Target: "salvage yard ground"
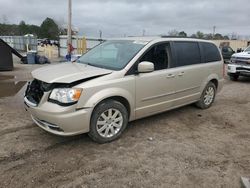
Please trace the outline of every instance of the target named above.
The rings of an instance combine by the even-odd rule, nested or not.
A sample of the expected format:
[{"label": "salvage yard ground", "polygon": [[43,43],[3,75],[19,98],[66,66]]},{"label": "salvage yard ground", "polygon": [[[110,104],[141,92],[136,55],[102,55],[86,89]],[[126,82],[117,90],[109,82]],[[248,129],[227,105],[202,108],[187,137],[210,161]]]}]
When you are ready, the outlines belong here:
[{"label": "salvage yard ground", "polygon": [[[15,70],[11,72],[0,72],[0,187],[124,187],[183,187],[187,188],[202,187],[229,187],[236,188],[241,186],[240,181],[240,176],[250,176],[250,78],[243,78],[237,82],[233,82],[226,79],[223,90],[219,93],[213,106],[206,110],[200,110],[191,105],[130,123],[127,129],[119,140],[106,144],[100,145],[91,141],[86,134],[72,137],[60,137],[47,133],[35,125],[23,107],[23,102],[22,98],[26,81],[31,79],[30,71],[43,65],[22,65],[15,63]],[[6,97],[4,93],[8,84],[15,88],[10,92],[13,96]],[[16,90],[15,85],[18,81],[22,83]]]}]

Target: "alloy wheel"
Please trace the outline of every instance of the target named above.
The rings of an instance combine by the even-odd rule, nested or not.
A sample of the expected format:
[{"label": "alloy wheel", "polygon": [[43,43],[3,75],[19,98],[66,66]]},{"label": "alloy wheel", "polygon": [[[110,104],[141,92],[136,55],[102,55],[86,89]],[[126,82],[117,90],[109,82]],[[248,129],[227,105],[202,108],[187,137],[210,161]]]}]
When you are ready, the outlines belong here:
[{"label": "alloy wheel", "polygon": [[209,86],[205,92],[204,99],[203,98],[205,105],[209,106],[207,105],[210,105],[213,101],[215,93],[214,88],[210,86],[210,88]]},{"label": "alloy wheel", "polygon": [[122,127],[123,123],[123,117],[121,113],[118,109],[111,108],[101,113],[96,123],[96,129],[99,135],[105,138],[109,138],[114,136],[119,132]]}]

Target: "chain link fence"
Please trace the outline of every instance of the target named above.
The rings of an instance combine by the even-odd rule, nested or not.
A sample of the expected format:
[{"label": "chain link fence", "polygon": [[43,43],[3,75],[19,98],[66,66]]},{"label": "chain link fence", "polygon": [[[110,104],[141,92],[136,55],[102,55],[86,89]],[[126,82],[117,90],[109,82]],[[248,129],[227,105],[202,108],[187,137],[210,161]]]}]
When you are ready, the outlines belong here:
[{"label": "chain link fence", "polygon": [[9,45],[13,48],[19,51],[27,51],[27,49],[29,50],[33,50],[37,51],[37,38],[33,36],[0,36],[1,40],[2,39]]}]

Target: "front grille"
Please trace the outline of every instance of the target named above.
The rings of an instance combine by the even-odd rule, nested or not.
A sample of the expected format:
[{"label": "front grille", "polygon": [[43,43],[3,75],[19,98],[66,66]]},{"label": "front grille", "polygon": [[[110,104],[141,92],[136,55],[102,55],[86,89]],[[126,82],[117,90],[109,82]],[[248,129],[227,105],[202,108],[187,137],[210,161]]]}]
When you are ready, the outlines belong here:
[{"label": "front grille", "polygon": [[238,65],[246,66],[250,66],[250,58],[246,57],[238,57],[234,58],[235,63]]},{"label": "front grille", "polygon": [[35,79],[33,81],[29,83],[25,93],[26,98],[31,102],[36,104],[40,104],[39,103],[43,96],[44,92],[43,82]]},{"label": "front grille", "polygon": [[250,60],[250,58],[248,57],[237,57],[234,59],[239,60],[244,60],[242,61],[246,60],[246,61]]},{"label": "front grille", "polygon": [[237,67],[236,69],[237,71],[241,71],[250,72],[250,67],[248,68],[241,67]]},{"label": "front grille", "polygon": [[243,61],[237,61],[236,63],[237,65],[248,66],[250,67],[250,63]]}]

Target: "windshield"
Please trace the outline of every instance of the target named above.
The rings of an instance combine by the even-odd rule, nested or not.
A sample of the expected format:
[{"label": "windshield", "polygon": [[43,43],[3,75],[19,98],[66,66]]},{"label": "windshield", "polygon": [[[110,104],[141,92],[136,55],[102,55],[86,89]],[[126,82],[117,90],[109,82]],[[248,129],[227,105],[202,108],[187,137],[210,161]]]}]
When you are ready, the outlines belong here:
[{"label": "windshield", "polygon": [[250,52],[250,46],[248,47],[243,51],[246,52]]},{"label": "windshield", "polygon": [[114,41],[107,41],[99,45],[92,49],[77,60],[78,63],[88,64],[89,65],[108,69],[115,70],[120,70],[125,67],[132,58],[146,45],[146,42],[142,41],[119,40],[118,40]]}]

